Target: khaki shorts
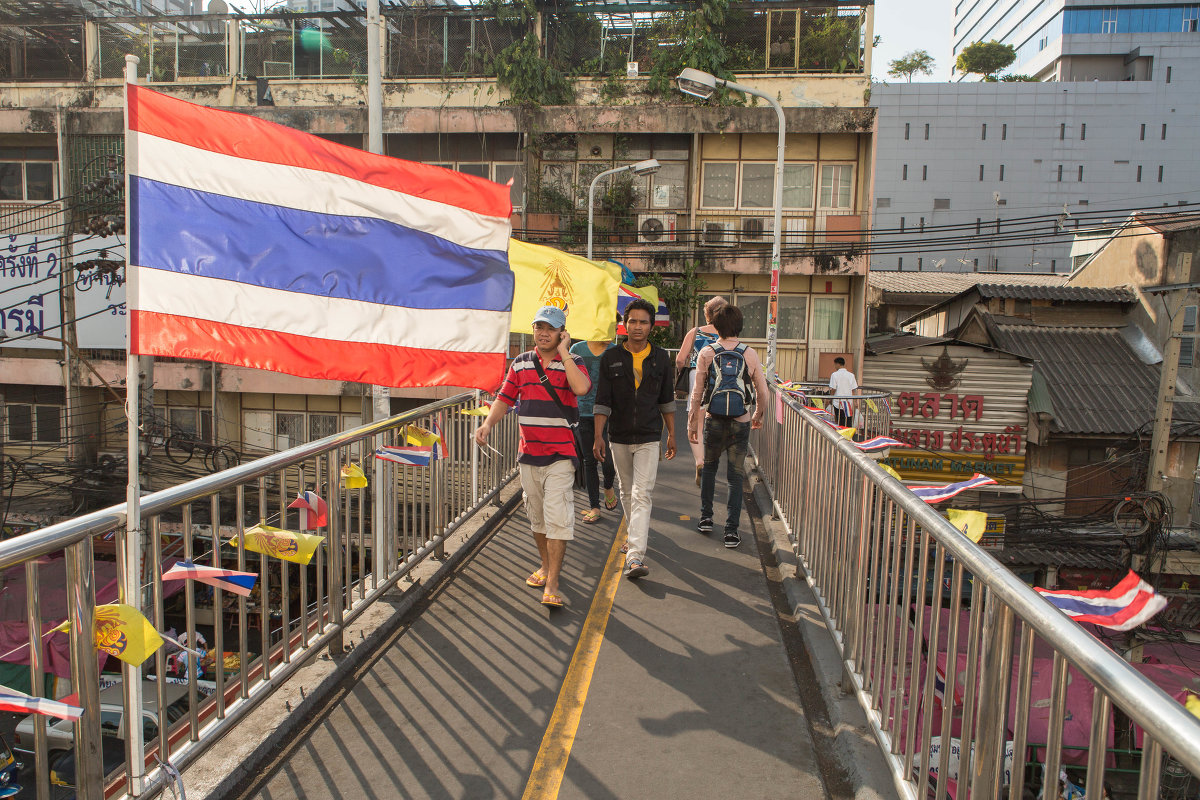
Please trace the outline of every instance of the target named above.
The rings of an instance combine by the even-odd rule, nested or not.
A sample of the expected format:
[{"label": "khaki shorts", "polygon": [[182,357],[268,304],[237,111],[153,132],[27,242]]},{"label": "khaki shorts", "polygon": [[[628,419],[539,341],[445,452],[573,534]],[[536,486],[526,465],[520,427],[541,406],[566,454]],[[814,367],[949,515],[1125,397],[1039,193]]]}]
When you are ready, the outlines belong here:
[{"label": "khaki shorts", "polygon": [[536,466],[520,463],[519,468],[526,512],[531,523],[531,529],[536,534],[544,534],[547,539],[562,540],[572,540],[574,524],[574,491],[575,469],[573,462],[568,459],[561,459],[546,466]]}]

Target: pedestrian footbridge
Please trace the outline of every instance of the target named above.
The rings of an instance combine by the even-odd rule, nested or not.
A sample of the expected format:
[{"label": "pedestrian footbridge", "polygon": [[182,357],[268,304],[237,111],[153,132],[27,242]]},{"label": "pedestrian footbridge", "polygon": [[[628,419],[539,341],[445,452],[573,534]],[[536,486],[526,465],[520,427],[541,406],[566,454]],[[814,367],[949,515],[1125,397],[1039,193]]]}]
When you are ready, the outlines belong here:
[{"label": "pedestrian footbridge", "polygon": [[[68,588],[69,646],[55,656],[48,647],[30,650],[31,686],[67,662],[80,716],[68,735],[47,730],[42,716],[22,738],[21,796],[93,798],[185,793],[192,798],[271,798],[1020,797],[1038,793],[1063,770],[1093,798],[1110,782],[1116,797],[1194,797],[1200,768],[1200,721],[964,537],[871,459],[790,397],[780,397],[753,438],[753,493],[737,550],[695,531],[698,493],[689,456],[660,464],[646,577],[634,583],[621,577],[623,531],[616,511],[576,528],[561,579],[569,604],[551,611],[523,581],[538,561],[515,481],[516,419],[510,414],[492,436],[493,452],[472,444],[477,395],[466,394],[142,498],[143,535],[127,535],[121,506],[0,543],[5,576],[24,573],[30,639],[46,638],[39,584],[60,579]],[[98,574],[94,543],[115,540],[123,602],[140,607],[155,628],[205,640],[205,659],[160,649],[144,665],[102,678],[119,686],[125,709],[144,708],[143,725],[108,727],[122,712],[101,703],[101,674],[93,641]],[[294,531],[302,524],[290,501],[307,488],[329,501],[323,540],[308,565],[239,547],[257,523]],[[178,558],[257,574],[256,591],[246,598],[193,581],[162,582],[162,566]],[[426,468],[363,457],[436,422],[445,433],[445,457]],[[369,462],[366,487],[356,488],[342,467]],[[1087,709],[1068,704],[1068,686],[1087,688]]]}]

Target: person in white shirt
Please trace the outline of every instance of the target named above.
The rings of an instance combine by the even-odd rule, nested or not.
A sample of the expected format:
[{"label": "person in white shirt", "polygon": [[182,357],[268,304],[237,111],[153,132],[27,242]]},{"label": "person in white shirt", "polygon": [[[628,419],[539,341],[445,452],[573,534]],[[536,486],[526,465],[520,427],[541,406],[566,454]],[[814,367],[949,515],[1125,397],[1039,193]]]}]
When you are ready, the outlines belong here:
[{"label": "person in white shirt", "polygon": [[859,386],[853,373],[846,369],[844,357],[839,356],[834,359],[834,363],[837,368],[830,378],[829,387],[831,394],[842,399],[832,400],[834,418],[836,423],[844,427],[850,427],[853,423],[856,401],[848,398],[852,395],[859,394]]}]

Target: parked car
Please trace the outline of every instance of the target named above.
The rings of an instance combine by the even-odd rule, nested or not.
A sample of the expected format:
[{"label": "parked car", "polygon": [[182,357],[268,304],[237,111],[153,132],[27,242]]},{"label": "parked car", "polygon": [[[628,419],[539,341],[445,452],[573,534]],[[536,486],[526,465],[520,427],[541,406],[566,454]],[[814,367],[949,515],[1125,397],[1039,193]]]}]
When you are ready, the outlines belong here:
[{"label": "parked car", "polygon": [[[123,700],[123,686],[119,683],[100,691],[100,724],[102,736],[123,740],[126,735]],[[67,720],[47,719],[47,748],[51,756],[51,761],[61,753],[74,748],[74,722]],[[149,742],[158,736],[159,720],[156,712],[158,684],[154,681],[145,680],[143,684],[143,702],[142,725],[144,741]],[[188,687],[179,683],[167,683],[164,688],[167,706],[165,715],[168,724],[172,724],[185,716],[189,709]],[[32,754],[34,746],[34,720],[31,714],[17,724],[15,731],[15,750]]]}]

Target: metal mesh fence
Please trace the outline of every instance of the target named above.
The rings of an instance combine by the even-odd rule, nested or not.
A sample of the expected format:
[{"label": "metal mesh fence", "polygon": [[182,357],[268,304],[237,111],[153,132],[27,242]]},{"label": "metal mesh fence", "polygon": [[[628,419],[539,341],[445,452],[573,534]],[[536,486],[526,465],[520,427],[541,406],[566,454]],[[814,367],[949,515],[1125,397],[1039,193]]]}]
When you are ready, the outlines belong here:
[{"label": "metal mesh fence", "polygon": [[151,81],[171,81],[183,77],[211,77],[226,76],[228,69],[228,40],[224,21],[189,21],[185,22],[155,22],[150,26],[148,76]]},{"label": "metal mesh fence", "polygon": [[79,23],[54,25],[0,25],[0,81],[43,80],[82,80],[84,73],[83,25]]},{"label": "metal mesh fence", "polygon": [[364,15],[348,13],[325,13],[313,16],[290,16],[286,18],[256,18],[243,20],[241,34],[243,75],[248,77],[365,78],[367,73],[367,32]]},{"label": "metal mesh fence", "polygon": [[121,78],[124,74],[126,54],[138,55],[142,65],[146,64],[149,51],[149,24],[145,22],[123,21],[101,21],[99,25],[99,78]]},{"label": "metal mesh fence", "polygon": [[388,63],[386,75],[397,77],[436,77],[445,75],[482,76],[494,74],[491,66],[498,54],[525,35],[521,27],[492,17],[476,15],[450,15],[414,10],[390,10],[386,17]]}]

